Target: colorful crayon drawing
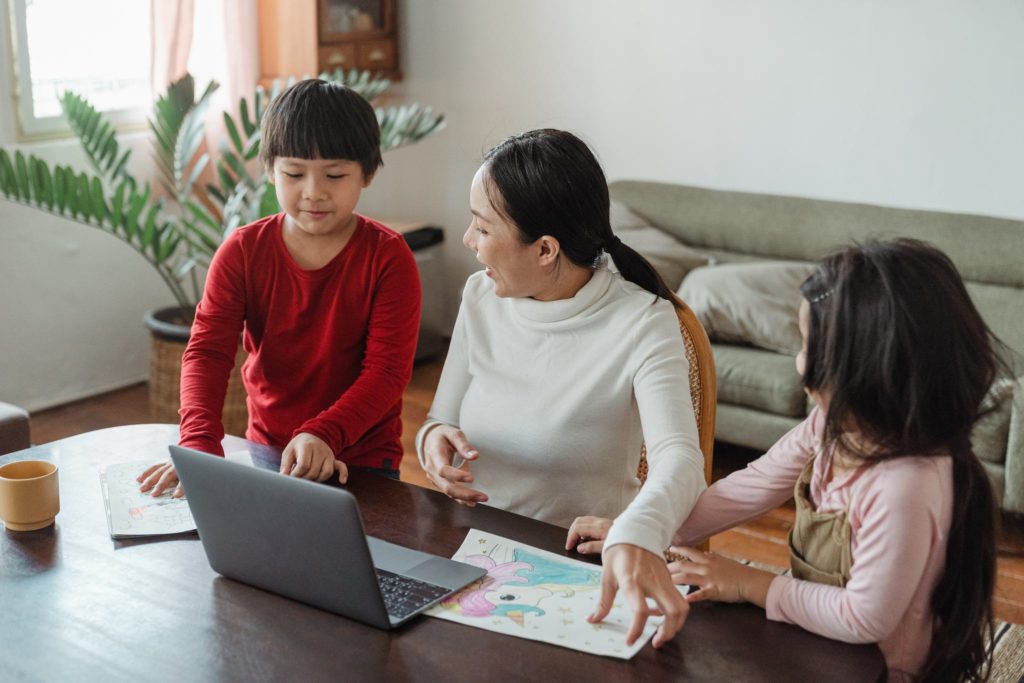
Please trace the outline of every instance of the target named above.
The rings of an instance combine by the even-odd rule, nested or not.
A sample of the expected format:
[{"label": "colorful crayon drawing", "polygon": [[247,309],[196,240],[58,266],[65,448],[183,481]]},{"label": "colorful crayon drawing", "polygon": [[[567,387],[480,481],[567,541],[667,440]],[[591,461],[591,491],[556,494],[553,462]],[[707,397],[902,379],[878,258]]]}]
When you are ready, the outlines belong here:
[{"label": "colorful crayon drawing", "polygon": [[484,554],[468,555],[461,561],[487,570],[488,574],[468,589],[448,598],[441,603],[442,608],[457,610],[463,615],[473,617],[499,616],[506,617],[522,628],[525,624],[527,615],[534,614],[541,616],[547,614],[540,603],[553,596],[573,597],[577,591],[597,590],[600,585],[600,570],[582,566],[577,566],[555,561],[522,548],[515,548],[513,561],[498,564],[491,556]]},{"label": "colorful crayon drawing", "polygon": [[128,512],[129,516],[135,520],[141,520],[151,515],[154,509],[164,506],[170,506],[175,509],[182,507],[180,499],[172,498],[173,488],[160,497],[152,499],[152,502],[147,501],[140,505],[129,507]]},{"label": "colorful crayon drawing", "polygon": [[600,624],[590,624],[586,618],[595,611],[600,593],[601,570],[598,566],[535,548],[477,530],[471,530],[453,559],[487,569],[487,575],[428,611],[429,615],[467,625],[518,637],[541,641],[596,654],[628,659],[645,645],[661,620],[650,620],[641,638],[632,646],[625,646],[625,637],[633,616],[620,600],[616,600],[610,615]]}]

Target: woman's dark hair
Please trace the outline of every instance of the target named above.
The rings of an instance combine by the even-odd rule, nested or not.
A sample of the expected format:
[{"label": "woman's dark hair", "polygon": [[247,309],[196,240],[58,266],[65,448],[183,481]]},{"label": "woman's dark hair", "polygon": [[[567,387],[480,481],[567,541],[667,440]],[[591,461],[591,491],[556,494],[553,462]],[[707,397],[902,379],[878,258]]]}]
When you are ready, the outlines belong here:
[{"label": "woman's dark hair", "polygon": [[346,86],[317,79],[306,79],[293,84],[271,102],[262,119],[259,159],[270,172],[277,157],[288,157],[306,159],[342,159],[359,163],[366,178],[370,178],[383,163],[380,148],[380,128],[373,107],[359,94]]},{"label": "woman's dark hair", "polygon": [[490,150],[484,158],[487,169],[485,185],[490,202],[497,212],[516,226],[522,243],[529,244],[547,234],[558,240],[561,250],[573,264],[595,269],[602,251],[608,252],[622,276],[646,290],[677,305],[678,300],[653,267],[645,258],[619,240],[612,232],[609,215],[610,205],[607,183],[599,162],[585,143],[571,133],[554,129],[538,129],[509,137]]},{"label": "woman's dark hair", "polygon": [[[865,460],[915,456],[952,456],[953,512],[948,536],[944,572],[932,596],[933,624],[931,647],[919,676],[926,681],[982,680],[991,658],[985,643],[992,630],[992,599],[995,577],[996,510],[990,481],[970,445],[971,428],[981,414],[982,401],[1003,366],[997,351],[1001,347],[974,306],[955,266],[943,252],[928,243],[909,239],[864,242],[828,257],[800,288],[810,308],[804,386],[829,395],[824,439]],[[847,438],[851,430],[859,433],[860,439]]]}]

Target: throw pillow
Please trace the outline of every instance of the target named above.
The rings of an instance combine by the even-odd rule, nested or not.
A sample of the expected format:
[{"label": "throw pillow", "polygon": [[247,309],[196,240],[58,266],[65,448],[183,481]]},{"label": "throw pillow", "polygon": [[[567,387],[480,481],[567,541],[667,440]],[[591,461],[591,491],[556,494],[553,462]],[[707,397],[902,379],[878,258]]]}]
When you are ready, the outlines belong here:
[{"label": "throw pillow", "polygon": [[746,343],[781,353],[795,356],[802,346],[798,323],[798,312],[801,299],[798,286],[814,271],[815,265],[810,263],[762,261],[758,262],[725,264],[710,268],[704,267],[695,269],[687,275],[678,291],[679,296],[692,308],[712,339],[719,341]]},{"label": "throw pillow", "polygon": [[649,222],[632,211],[628,206],[617,200],[612,199],[610,202],[610,221],[613,232],[618,233],[622,231],[651,226]]},{"label": "throw pillow", "polygon": [[667,233],[649,224],[623,204],[613,200],[610,215],[612,230],[625,244],[647,259],[671,289],[677,289],[688,272],[695,268],[711,264],[712,260],[706,255],[680,242]]},{"label": "throw pillow", "polygon": [[647,227],[617,233],[624,244],[632,248],[649,261],[670,289],[676,289],[691,270],[707,266],[712,262],[708,256],[677,241],[667,234],[655,227]]}]

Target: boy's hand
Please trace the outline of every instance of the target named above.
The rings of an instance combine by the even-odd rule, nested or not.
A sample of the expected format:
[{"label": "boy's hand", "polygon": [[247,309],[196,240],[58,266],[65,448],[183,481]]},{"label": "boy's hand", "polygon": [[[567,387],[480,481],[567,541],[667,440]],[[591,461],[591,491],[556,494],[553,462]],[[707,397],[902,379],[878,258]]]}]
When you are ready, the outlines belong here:
[{"label": "boy's hand", "polygon": [[176,472],[171,462],[165,462],[150,466],[135,479],[140,483],[140,492],[152,491],[151,495],[155,497],[159,496],[167,489],[174,487],[173,497],[180,498],[184,496],[184,491],[178,480]]},{"label": "boy's hand", "polygon": [[694,548],[671,546],[670,551],[686,559],[670,563],[668,568],[675,583],[697,586],[700,589],[686,596],[688,602],[711,600],[726,602],[750,602],[764,608],[766,604],[768,589],[776,574],[747,566],[709,551],[705,552]]},{"label": "boy's hand", "polygon": [[283,452],[280,472],[292,476],[319,481],[323,481],[329,478],[337,471],[339,483],[346,484],[348,474],[347,467],[342,461],[335,459],[333,451],[323,440],[316,436],[308,433],[299,433],[288,443]]},{"label": "boy's hand", "polygon": [[474,480],[470,470],[452,467],[453,457],[457,453],[467,461],[477,460],[479,453],[471,445],[460,430],[447,425],[439,424],[430,429],[424,440],[423,448],[424,452],[425,472],[430,481],[441,491],[457,502],[472,507],[489,499],[487,495],[466,485]]},{"label": "boy's hand", "polygon": [[569,529],[566,544],[566,550],[574,549],[581,554],[599,553],[603,548],[603,543],[612,524],[612,519],[589,516],[576,518]]},{"label": "boy's hand", "polygon": [[[659,648],[674,637],[684,624],[690,606],[673,584],[663,558],[637,546],[626,544],[616,544],[604,552],[600,595],[598,609],[586,620],[592,624],[602,621],[611,610],[616,592],[621,591],[635,617],[626,638],[627,646],[633,644],[642,633],[648,617],[663,615],[664,620],[653,637],[653,647]],[[651,598],[655,604],[654,608],[648,606],[647,598]]]}]

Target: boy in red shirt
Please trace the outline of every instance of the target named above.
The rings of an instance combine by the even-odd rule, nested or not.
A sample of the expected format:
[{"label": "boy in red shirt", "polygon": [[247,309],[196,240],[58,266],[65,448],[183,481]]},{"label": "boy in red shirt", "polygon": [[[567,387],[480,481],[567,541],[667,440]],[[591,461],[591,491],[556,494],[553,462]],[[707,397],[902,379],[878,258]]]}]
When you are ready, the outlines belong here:
[{"label": "boy in red shirt", "polygon": [[[336,475],[343,484],[351,466],[375,469],[396,479],[403,450],[400,442],[402,393],[410,378],[420,315],[420,284],[415,260],[402,236],[381,224],[353,212],[362,190],[369,185],[381,163],[380,131],[375,112],[365,99],[346,87],[311,78],[292,85],[269,105],[262,123],[260,158],[267,169],[283,212],[237,229],[225,239],[213,258],[182,362],[180,445],[209,453],[223,455],[221,412],[240,334],[248,357],[241,370],[248,397],[249,418],[247,439],[283,448],[281,473],[321,481]],[[165,463],[148,468],[138,479],[142,490],[158,495],[178,482],[172,464]],[[179,484],[174,495],[184,494]]]}]

